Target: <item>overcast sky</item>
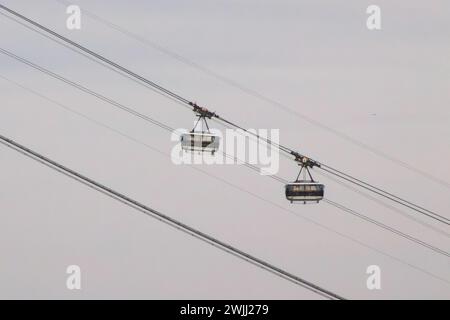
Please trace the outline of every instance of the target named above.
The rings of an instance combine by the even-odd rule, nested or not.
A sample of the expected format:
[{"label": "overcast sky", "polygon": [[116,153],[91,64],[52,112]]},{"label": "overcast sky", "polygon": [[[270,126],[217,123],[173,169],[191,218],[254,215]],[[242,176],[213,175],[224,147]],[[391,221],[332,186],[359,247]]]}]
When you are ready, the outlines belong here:
[{"label": "overcast sky", "polygon": [[[5,0],[1,3],[164,86],[247,128],[279,129],[282,143],[450,218],[450,16],[449,1],[364,1],[234,0],[156,1],[82,0],[73,3],[199,65],[294,110],[297,116],[132,38],[82,14],[82,30],[67,30],[65,6],[54,0]],[[450,259],[322,203],[314,205],[290,205],[284,197],[282,184],[240,166],[175,166],[167,156],[174,145],[167,132],[0,54],[0,133],[164,213],[343,296],[355,299],[450,298]],[[112,200],[1,145],[0,230],[0,298],[84,298],[315,299],[319,296],[229,255]],[[194,114],[165,98],[0,15],[1,47],[175,128],[191,128]],[[326,197],[447,251],[450,247],[450,238],[409,218],[413,217],[449,233],[449,229],[400,207],[404,215],[316,174],[317,179],[326,184]],[[371,3],[381,6],[382,30],[370,32],[366,27],[366,9]],[[82,291],[71,291],[66,288],[67,265],[80,265],[82,272]],[[366,286],[366,269],[370,264],[382,267],[382,289],[370,291]],[[299,170],[293,161],[282,159],[279,176],[292,181]],[[55,104],[14,84],[5,77],[61,104]],[[405,168],[400,161],[428,173],[431,178]],[[312,125],[297,114],[319,121],[323,126]]]}]

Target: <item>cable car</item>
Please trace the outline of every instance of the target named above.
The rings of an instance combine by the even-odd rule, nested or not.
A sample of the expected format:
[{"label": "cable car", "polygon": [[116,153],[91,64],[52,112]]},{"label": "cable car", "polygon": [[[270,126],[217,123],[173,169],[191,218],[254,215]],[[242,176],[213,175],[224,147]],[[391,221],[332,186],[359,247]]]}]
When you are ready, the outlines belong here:
[{"label": "cable car", "polygon": [[196,152],[196,151],[201,152],[211,152],[212,156],[218,150],[220,143],[220,137],[217,136],[208,132],[200,132],[190,131],[192,132],[181,134],[181,145],[183,150],[187,151]]},{"label": "cable car", "polygon": [[292,183],[287,184],[285,187],[285,193],[286,197],[291,203],[296,202],[318,202],[323,199],[324,193],[324,185],[317,182],[311,181],[299,180]]},{"label": "cable car", "polygon": [[[199,118],[196,123],[193,129],[188,133],[182,134],[180,139],[182,150],[190,152],[209,152],[213,155],[219,149],[220,143],[220,137],[210,132],[210,130],[206,118],[211,119],[212,116],[216,116],[216,114],[204,108],[202,108],[194,104],[194,111]],[[200,123],[201,123],[201,130],[196,130]],[[204,129],[206,126],[206,132]]]},{"label": "cable car", "polygon": [[[314,166],[319,166],[319,164],[305,157],[296,157],[296,161],[298,161],[301,168],[296,180],[293,182],[285,185],[285,196],[291,203],[296,202],[302,202],[305,204],[309,202],[315,202],[319,203],[323,199],[324,195],[324,185],[319,183],[314,180],[309,170],[311,168]],[[303,172],[303,179],[299,179],[302,172]],[[307,178],[306,173],[309,177],[309,181]]]}]

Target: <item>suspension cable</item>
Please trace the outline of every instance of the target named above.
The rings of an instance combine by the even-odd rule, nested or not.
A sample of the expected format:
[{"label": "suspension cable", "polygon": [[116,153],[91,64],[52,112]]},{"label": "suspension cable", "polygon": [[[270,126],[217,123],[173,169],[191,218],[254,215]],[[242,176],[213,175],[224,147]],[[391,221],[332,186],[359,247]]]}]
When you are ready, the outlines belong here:
[{"label": "suspension cable", "polygon": [[[14,54],[0,47],[0,52],[33,68],[63,82],[80,90],[133,115],[138,117],[167,131],[174,132],[174,129],[163,123],[138,112],[131,108],[117,102],[75,82],[63,77]],[[243,161],[235,156],[228,155],[222,150],[222,154],[226,157],[234,161],[243,163],[243,165],[256,172],[263,171],[265,170],[245,161]],[[389,230],[405,238],[422,245],[421,241],[414,238],[394,229]],[[287,184],[288,181],[276,175],[266,175],[268,177],[283,184]],[[301,166],[306,166],[306,171],[309,165],[314,165],[308,158],[303,157],[300,161],[304,161]],[[370,222],[374,223],[368,220],[371,219],[360,214],[358,217]],[[382,224],[374,220],[376,225],[381,226]],[[436,248],[434,251],[440,253],[441,249]],[[384,229],[388,229],[385,226]],[[338,207],[339,209],[343,209]]]},{"label": "suspension cable", "polygon": [[[212,175],[196,167],[189,167],[219,181],[244,192],[258,199],[271,204],[282,210],[293,214],[297,217],[303,218],[307,221],[347,239],[348,239],[358,244],[398,261],[437,279],[448,283],[447,280],[399,259],[394,256],[387,254],[375,248],[369,246],[357,240],[308,218],[299,216],[294,212],[281,206],[254,193],[232,184],[221,178]],[[152,150],[152,151],[157,152],[162,155],[169,156],[161,151],[152,147],[148,144],[140,141],[126,134],[100,122],[89,117],[70,108],[18,83],[0,75],[3,79],[12,83],[19,87],[60,107],[64,110],[77,115],[97,125],[112,131],[120,135],[121,136]],[[339,209],[351,214],[359,217],[369,222],[371,219],[351,209],[349,209],[340,204],[334,202],[334,204],[328,203],[332,206],[335,206]],[[424,243],[422,245],[434,251],[442,251],[441,249],[433,247],[420,240],[416,239],[418,241]],[[288,183],[283,178],[276,177],[280,179],[274,179],[282,183]],[[258,168],[254,166],[249,166],[249,168],[258,172]],[[405,234],[405,238],[412,241],[411,236]],[[378,223],[375,219],[374,222]],[[346,210],[341,209],[346,208]]]},{"label": "suspension cable", "polygon": [[285,279],[317,294],[329,299],[346,300],[337,294],[275,266],[263,260],[253,256],[241,250],[218,239],[166,215],[160,212],[102,184],[54,161],[0,134],[0,143],[8,147],[25,155],[30,158],[43,164],[50,168],[86,185],[93,189],[121,202],[130,207],[169,225],[174,228],[190,235],[217,248],[263,269],[268,271],[277,276]]},{"label": "suspension cable", "polygon": [[[200,108],[197,104],[145,78],[130,70],[79,44],[40,24],[7,7],[0,4],[0,8],[15,16],[40,29],[90,55],[101,61],[110,65],[124,73],[146,84],[155,89],[160,91],[167,96],[174,99],[188,107],[192,107],[194,112],[198,112],[199,108],[208,112],[215,118],[255,136],[260,140],[272,145],[276,145],[281,151],[295,156],[299,153],[289,148],[279,144],[274,144],[270,139],[266,139],[243,128],[230,121],[211,112],[204,108]],[[450,225],[450,219],[413,203],[396,196],[389,192],[346,174],[341,171],[336,170],[329,166],[323,164],[316,161],[316,163],[326,167],[331,170],[328,172],[342,179],[344,174],[350,178],[346,180],[360,187],[363,184],[370,187],[366,189],[379,195],[384,194],[385,198],[390,200],[428,217],[445,224]]]}]

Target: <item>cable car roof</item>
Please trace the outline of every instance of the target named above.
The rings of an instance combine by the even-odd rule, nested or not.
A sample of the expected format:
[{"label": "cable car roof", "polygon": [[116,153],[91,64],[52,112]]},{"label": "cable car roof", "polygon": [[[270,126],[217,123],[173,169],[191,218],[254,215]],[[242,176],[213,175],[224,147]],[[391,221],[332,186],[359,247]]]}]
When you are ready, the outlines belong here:
[{"label": "cable car roof", "polygon": [[216,137],[220,137],[219,135],[212,133],[197,131],[193,131],[195,132],[187,132],[182,134],[183,136],[187,135],[191,136],[193,135],[200,136],[207,136]]},{"label": "cable car roof", "polygon": [[295,185],[322,185],[323,187],[323,184],[318,182],[306,181],[295,181],[297,182],[292,182],[287,184],[286,186]]}]

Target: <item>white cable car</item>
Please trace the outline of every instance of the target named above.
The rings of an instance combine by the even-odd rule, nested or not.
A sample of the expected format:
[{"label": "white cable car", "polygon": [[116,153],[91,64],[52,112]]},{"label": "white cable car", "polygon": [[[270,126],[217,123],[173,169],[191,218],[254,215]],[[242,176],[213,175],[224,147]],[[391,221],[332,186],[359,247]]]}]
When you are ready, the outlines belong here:
[{"label": "white cable car", "polygon": [[[324,195],[324,185],[319,183],[314,180],[309,170],[309,167],[318,166],[318,164],[305,157],[296,157],[296,161],[298,161],[301,168],[296,180],[294,182],[290,183],[285,186],[285,196],[291,203],[296,202],[302,202],[305,204],[308,202],[315,202],[319,203],[323,199]],[[299,180],[302,170],[303,172],[303,179]],[[307,172],[310,179],[308,180],[306,176]]]},{"label": "white cable car", "polygon": [[[208,124],[205,118],[210,118],[216,114],[206,110],[208,109],[201,108],[194,104],[194,110],[199,118],[194,127],[189,133],[182,134],[180,139],[182,150],[190,152],[209,152],[213,155],[219,149],[220,143],[220,137],[210,132]],[[201,131],[196,130],[201,121]],[[203,129],[205,124],[206,131]]]},{"label": "white cable car", "polygon": [[181,134],[181,145],[183,150],[193,152],[211,152],[212,156],[218,150],[220,142],[220,137],[217,136],[208,132],[200,132],[190,131],[192,132]]}]

